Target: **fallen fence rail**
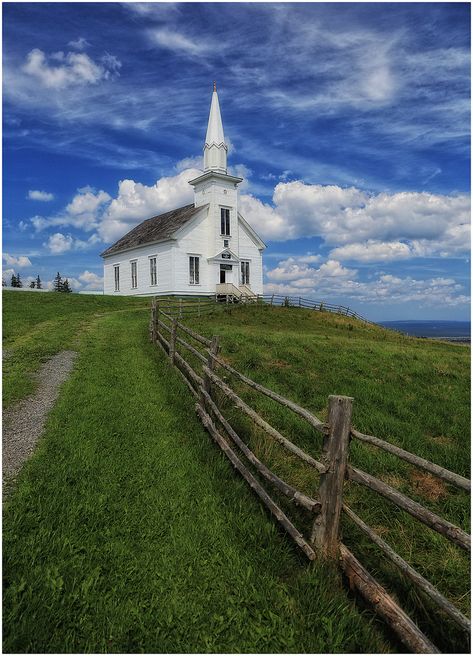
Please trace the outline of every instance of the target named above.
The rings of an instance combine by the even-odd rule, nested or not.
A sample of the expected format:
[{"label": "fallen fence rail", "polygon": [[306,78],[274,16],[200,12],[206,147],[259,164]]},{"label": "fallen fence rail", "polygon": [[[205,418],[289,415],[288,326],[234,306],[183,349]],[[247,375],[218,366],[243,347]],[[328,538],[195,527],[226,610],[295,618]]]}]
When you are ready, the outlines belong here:
[{"label": "fallen fence rail", "polygon": [[[438,653],[438,649],[341,541],[340,530],[341,512],[361,530],[402,573],[464,631],[470,631],[470,622],[460,610],[398,554],[342,500],[344,479],[364,486],[388,500],[431,529],[439,533],[462,549],[469,551],[471,539],[466,532],[376,477],[349,465],[349,445],[352,438],[388,452],[413,466],[417,467],[468,493],[472,486],[468,479],[379,438],[356,431],[351,424],[353,398],[331,395],[328,400],[328,422],[323,422],[312,413],[294,402],[252,380],[224,361],[219,355],[219,337],[207,338],[181,323],[168,305],[152,300],[150,328],[150,340],[160,346],[181,374],[196,400],[196,411],[204,426],[235,468],[239,472],[282,527],[310,561],[322,556],[337,561],[361,595],[369,601],[408,648],[417,653]],[[225,416],[225,402],[219,401],[219,394],[231,407],[239,410],[266,434],[297,458],[314,469],[319,480],[318,496],[312,498],[280,477],[263,463]],[[231,388],[230,384],[215,372],[218,366],[243,384],[269,398],[306,420],[310,426],[323,435],[321,457],[317,459],[299,447],[277,430]],[[264,488],[256,476],[260,476],[291,502],[310,514],[311,536],[304,536],[290,517]],[[184,316],[182,304],[177,311],[178,316]],[[195,363],[185,360],[187,354]]]}]

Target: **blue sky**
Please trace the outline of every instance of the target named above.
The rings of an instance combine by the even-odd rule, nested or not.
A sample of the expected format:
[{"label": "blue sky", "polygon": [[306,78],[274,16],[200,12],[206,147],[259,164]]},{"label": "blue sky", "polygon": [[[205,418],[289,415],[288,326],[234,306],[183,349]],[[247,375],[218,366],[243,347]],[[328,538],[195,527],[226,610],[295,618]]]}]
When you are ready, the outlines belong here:
[{"label": "blue sky", "polygon": [[372,319],[465,319],[469,317],[470,54],[469,4],[362,4],[307,4],[4,3],[4,100],[3,261],[5,278],[18,271],[24,280],[39,274],[47,283],[58,269],[79,291],[101,288],[101,250],[143,219],[193,200],[187,181],[199,170],[213,80],[217,80],[231,171],[246,178],[241,191],[241,211],[268,244],[264,257],[266,290],[347,304]]}]

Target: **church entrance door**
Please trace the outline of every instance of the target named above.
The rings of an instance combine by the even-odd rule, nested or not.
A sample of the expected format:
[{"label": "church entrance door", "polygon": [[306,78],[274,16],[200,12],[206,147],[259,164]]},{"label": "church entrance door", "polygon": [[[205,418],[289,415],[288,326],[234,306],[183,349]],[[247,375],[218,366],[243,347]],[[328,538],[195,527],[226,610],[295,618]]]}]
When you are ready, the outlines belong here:
[{"label": "church entrance door", "polygon": [[226,277],[227,272],[231,273],[232,269],[232,265],[228,265],[226,264],[224,265],[220,265],[220,283],[223,284],[227,282]]}]

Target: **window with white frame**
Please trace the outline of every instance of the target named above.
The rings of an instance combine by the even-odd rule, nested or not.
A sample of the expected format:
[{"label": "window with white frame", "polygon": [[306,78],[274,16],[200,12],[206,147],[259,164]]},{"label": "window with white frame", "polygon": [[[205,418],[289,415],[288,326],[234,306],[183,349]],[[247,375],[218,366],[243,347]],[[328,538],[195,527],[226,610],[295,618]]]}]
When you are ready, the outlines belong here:
[{"label": "window with white frame", "polygon": [[119,265],[115,265],[114,268],[114,287],[115,291],[119,291],[120,287],[120,269]]},{"label": "window with white frame", "polygon": [[156,256],[149,258],[150,272],[150,285],[154,286],[157,285],[157,260]]},{"label": "window with white frame", "polygon": [[221,235],[231,236],[230,235],[230,210],[227,208],[221,208]]},{"label": "window with white frame", "polygon": [[136,289],[138,285],[137,276],[137,261],[135,260],[131,262],[131,285],[132,289]]},{"label": "window with white frame", "polygon": [[189,256],[189,284],[194,285],[199,284],[199,256]]},{"label": "window with white frame", "polygon": [[248,261],[241,261],[241,284],[246,285],[244,284],[249,285],[250,283],[250,262]]}]

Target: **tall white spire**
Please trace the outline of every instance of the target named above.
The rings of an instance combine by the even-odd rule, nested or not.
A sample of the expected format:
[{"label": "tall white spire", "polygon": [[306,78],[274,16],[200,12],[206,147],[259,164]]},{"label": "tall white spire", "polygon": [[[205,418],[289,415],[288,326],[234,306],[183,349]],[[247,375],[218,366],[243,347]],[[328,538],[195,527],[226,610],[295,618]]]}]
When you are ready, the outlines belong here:
[{"label": "tall white spire", "polygon": [[225,141],[218,97],[216,89],[216,83],[214,83],[209,118],[204,148],[204,171],[214,171],[227,174],[227,153],[228,149]]}]

